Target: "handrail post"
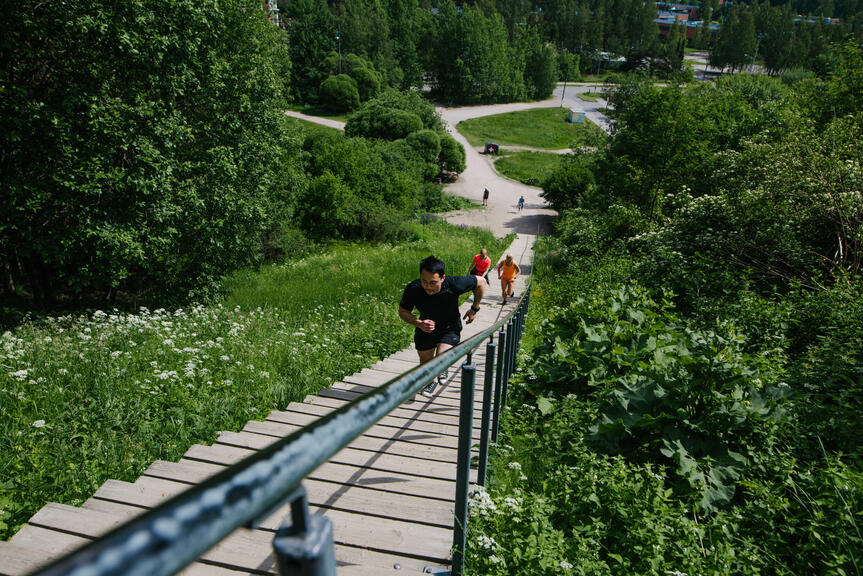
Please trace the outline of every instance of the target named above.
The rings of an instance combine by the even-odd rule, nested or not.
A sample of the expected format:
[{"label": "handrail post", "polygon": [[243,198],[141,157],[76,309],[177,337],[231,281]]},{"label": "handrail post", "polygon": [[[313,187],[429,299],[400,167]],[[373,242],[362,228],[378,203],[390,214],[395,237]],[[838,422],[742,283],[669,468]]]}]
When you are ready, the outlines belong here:
[{"label": "handrail post", "polygon": [[505,365],[504,369],[505,373],[502,384],[501,405],[501,409],[505,408],[507,404],[507,391],[509,378],[512,372],[515,343],[514,323],[511,318],[507,323],[506,353],[504,361]]},{"label": "handrail post", "polygon": [[489,426],[491,409],[492,393],[492,389],[494,386],[494,368],[495,352],[496,346],[491,338],[486,346],[485,369],[481,425],[480,440],[479,458],[477,478],[477,483],[484,486],[486,479],[489,437]]},{"label": "handrail post", "polygon": [[273,542],[274,554],[276,558],[279,574],[285,576],[336,576],[336,570],[332,523],[328,518],[309,514],[306,490],[300,485],[289,498],[291,506],[290,520],[285,519],[278,530]]},{"label": "handrail post", "polygon": [[498,333],[498,343],[495,380],[494,400],[492,424],[492,443],[497,444],[498,440],[500,409],[502,398],[502,381],[504,370],[504,366],[506,334],[505,330],[502,326]]},{"label": "handrail post", "polygon": [[453,542],[452,576],[461,576],[463,569],[466,544],[466,534],[468,514],[468,496],[470,480],[470,462],[472,439],[474,389],[476,370],[476,365],[464,363],[462,367],[462,374],[460,404],[460,418],[457,460],[457,469],[455,511]]}]

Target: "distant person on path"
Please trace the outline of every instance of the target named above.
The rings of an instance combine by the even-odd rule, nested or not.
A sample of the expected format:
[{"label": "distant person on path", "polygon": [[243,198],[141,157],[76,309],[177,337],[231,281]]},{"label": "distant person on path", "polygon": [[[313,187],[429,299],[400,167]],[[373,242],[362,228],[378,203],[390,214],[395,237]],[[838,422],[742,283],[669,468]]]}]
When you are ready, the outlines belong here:
[{"label": "distant person on path", "polygon": [[522,195],[519,200],[518,203],[518,211],[520,212],[524,208],[525,200],[523,195]]},{"label": "distant person on path", "polygon": [[488,189],[486,188],[485,187],[483,194],[483,206],[487,206],[488,204],[488,199],[490,194]]},{"label": "distant person on path", "polygon": [[489,281],[488,274],[491,267],[492,263],[487,254],[487,249],[482,248],[478,254],[473,258],[473,263],[468,273],[468,274],[485,278],[487,285]]},{"label": "distant person on path", "polygon": [[[405,288],[399,306],[399,316],[404,322],[415,326],[414,341],[421,365],[429,361],[459,343],[462,326],[459,310],[458,296],[473,290],[473,303],[464,316],[467,323],[471,323],[480,309],[479,304],[484,296],[486,283],[483,278],[472,275],[446,277],[444,262],[430,255],[420,262],[420,278],[409,283]],[[426,396],[431,396],[439,383],[443,383],[446,378],[446,371],[440,376],[427,385],[421,393]],[[414,308],[418,309],[420,314],[418,319],[413,312]]]},{"label": "distant person on path", "polygon": [[516,278],[521,272],[519,265],[514,260],[511,254],[507,254],[505,259],[500,262],[497,267],[498,277],[501,281],[501,286],[504,306],[507,302],[507,298],[514,296],[513,287]]}]

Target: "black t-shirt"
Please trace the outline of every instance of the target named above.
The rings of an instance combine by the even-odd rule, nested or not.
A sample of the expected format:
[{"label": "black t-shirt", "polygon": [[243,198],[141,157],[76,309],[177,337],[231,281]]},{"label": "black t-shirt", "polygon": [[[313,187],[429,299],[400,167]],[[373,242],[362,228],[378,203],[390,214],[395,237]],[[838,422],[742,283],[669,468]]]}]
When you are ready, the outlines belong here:
[{"label": "black t-shirt", "polygon": [[416,308],[420,311],[420,319],[431,319],[435,321],[435,327],[434,334],[443,333],[449,331],[460,331],[462,327],[461,318],[458,307],[458,299],[460,295],[475,289],[477,284],[477,276],[445,276],[440,292],[434,295],[428,295],[423,288],[419,279],[410,282],[405,288],[400,304],[402,308],[411,311]]}]

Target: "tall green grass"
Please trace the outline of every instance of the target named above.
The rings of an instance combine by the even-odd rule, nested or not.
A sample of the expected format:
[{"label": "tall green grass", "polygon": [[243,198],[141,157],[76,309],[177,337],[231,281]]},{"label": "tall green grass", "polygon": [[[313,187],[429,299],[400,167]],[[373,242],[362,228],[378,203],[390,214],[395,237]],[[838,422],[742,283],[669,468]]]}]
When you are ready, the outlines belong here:
[{"label": "tall green grass", "polygon": [[411,343],[411,329],[397,318],[397,304],[405,283],[418,276],[418,260],[432,253],[445,260],[451,273],[464,274],[477,250],[484,245],[495,259],[509,242],[484,230],[455,228],[439,221],[425,225],[413,224],[414,240],[398,245],[339,244],[322,253],[255,271],[241,271],[225,281],[229,293],[222,303],[174,310],[140,310],[137,314],[98,311],[28,322],[0,336],[0,536],[6,539],[47,501],[80,504],[108,478],[132,481],[155,459],[178,460],[191,444],[212,442],[220,430],[238,430],[250,419],[262,419],[269,411],[305,397]]}]

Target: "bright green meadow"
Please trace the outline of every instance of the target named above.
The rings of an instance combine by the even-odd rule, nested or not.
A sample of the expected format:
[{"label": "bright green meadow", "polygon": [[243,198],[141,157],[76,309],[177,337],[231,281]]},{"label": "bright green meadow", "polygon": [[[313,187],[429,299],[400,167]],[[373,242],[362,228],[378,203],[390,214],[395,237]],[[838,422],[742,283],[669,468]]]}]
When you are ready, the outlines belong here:
[{"label": "bright green meadow", "polygon": [[567,123],[568,109],[552,107],[487,116],[458,122],[457,130],[466,137],[472,146],[480,146],[489,141],[493,141],[503,145],[515,145],[554,150],[585,145],[594,146],[597,138],[604,138],[604,131],[588,120],[583,124]]},{"label": "bright green meadow", "polygon": [[517,151],[496,160],[494,165],[498,172],[507,177],[521,182],[528,185],[538,186],[552,173],[558,168],[561,162],[561,156],[553,153],[529,151]]},{"label": "bright green meadow", "polygon": [[7,539],[44,504],[49,501],[80,505],[108,478],[133,481],[156,459],[175,461],[194,443],[211,443],[220,430],[239,430],[248,420],[260,418],[410,344],[412,329],[397,318],[397,304],[405,284],[418,276],[418,261],[431,253],[443,259],[453,273],[464,273],[479,247],[487,247],[492,258],[497,258],[508,243],[485,230],[453,227],[437,220],[424,224],[409,224],[413,238],[398,245],[339,244],[300,259],[237,274],[225,281],[228,294],[221,303],[173,310],[101,311],[32,320],[0,336],[0,530],[0,537]]}]

